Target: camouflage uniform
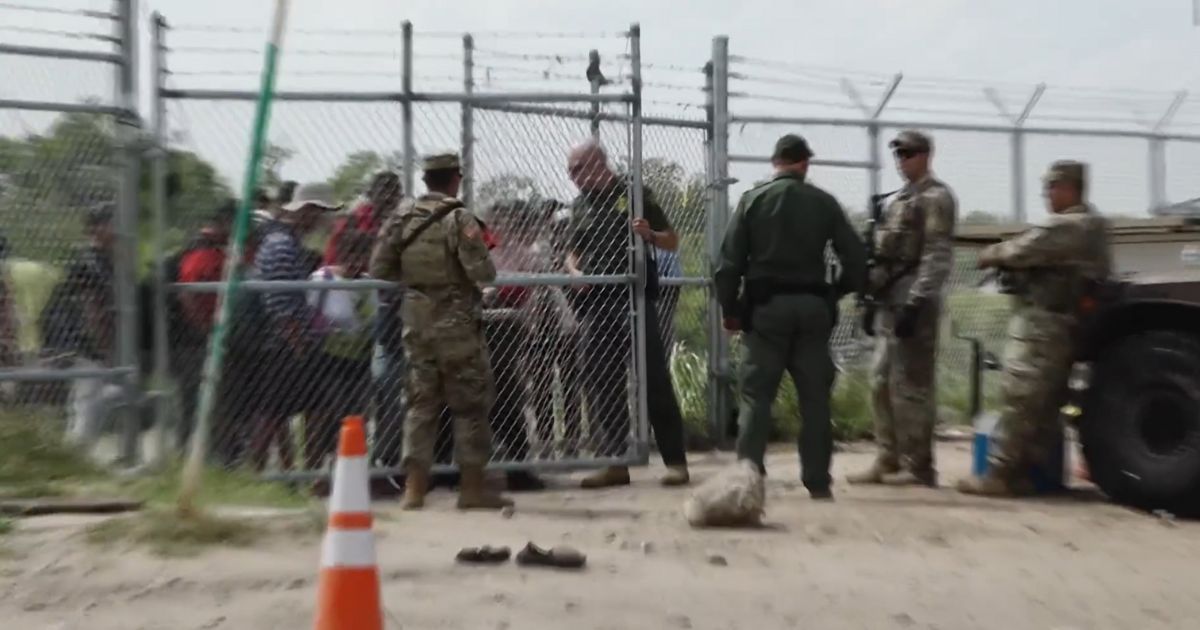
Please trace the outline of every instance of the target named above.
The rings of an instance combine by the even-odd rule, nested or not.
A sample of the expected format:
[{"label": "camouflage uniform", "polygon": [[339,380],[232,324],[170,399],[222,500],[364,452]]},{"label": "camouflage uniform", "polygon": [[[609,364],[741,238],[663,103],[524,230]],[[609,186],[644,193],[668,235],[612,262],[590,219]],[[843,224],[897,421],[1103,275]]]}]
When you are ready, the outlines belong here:
[{"label": "camouflage uniform", "polygon": [[[403,325],[402,337],[408,360],[407,391],[410,408],[403,428],[405,460],[408,476],[405,502],[408,507],[420,507],[428,481],[428,470],[433,462],[440,413],[445,405],[453,414],[455,458],[462,472],[463,492],[476,491],[475,482],[482,483],[482,470],[490,458],[492,438],[488,416],[496,394],[483,332],[482,297],[478,284],[494,280],[496,271],[482,237],[480,222],[458,200],[440,192],[431,192],[403,204],[382,226],[380,238],[372,255],[370,273],[375,278],[400,282],[404,287],[399,314]],[[459,169],[457,155],[445,154],[425,158],[425,171]],[[402,251],[399,243],[431,216],[448,205],[455,208],[426,229]],[[491,505],[465,506],[460,495],[460,507],[487,507]]]},{"label": "camouflage uniform", "polygon": [[[958,485],[961,491],[985,494],[1019,494],[1029,492],[1029,469],[1047,460],[1057,432],[1062,433],[1058,410],[1065,404],[1073,358],[1071,339],[1076,323],[1075,310],[1090,283],[1107,278],[1112,272],[1112,259],[1107,237],[1108,221],[1083,202],[1051,215],[1046,225],[1029,230],[1015,238],[988,247],[980,253],[980,267],[998,267],[1014,275],[1015,295],[1003,359],[1002,406],[986,478],[968,479]],[[1044,178],[1046,182],[1068,181],[1083,185],[1085,168],[1079,162],[1061,161],[1053,164]]]},{"label": "camouflage uniform", "polygon": [[[876,263],[868,280],[870,288],[883,303],[875,324],[877,339],[872,369],[872,397],[875,414],[875,437],[879,452],[872,469],[849,480],[856,483],[936,484],[933,437],[936,414],[936,350],[943,300],[942,294],[953,263],[952,240],[956,222],[956,200],[950,188],[930,174],[909,183],[890,201],[877,234]],[[932,148],[929,138],[917,132],[904,131],[888,145],[894,148],[929,152]],[[912,330],[897,333],[906,326]]]}]

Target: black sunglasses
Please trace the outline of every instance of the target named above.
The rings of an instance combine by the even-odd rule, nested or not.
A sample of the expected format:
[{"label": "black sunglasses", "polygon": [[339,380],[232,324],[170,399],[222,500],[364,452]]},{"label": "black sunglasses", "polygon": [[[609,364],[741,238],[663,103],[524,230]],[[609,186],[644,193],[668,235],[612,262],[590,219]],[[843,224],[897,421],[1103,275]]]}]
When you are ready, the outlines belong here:
[{"label": "black sunglasses", "polygon": [[902,160],[907,159],[925,152],[921,151],[912,149],[905,149],[901,148],[894,151],[894,156]]}]

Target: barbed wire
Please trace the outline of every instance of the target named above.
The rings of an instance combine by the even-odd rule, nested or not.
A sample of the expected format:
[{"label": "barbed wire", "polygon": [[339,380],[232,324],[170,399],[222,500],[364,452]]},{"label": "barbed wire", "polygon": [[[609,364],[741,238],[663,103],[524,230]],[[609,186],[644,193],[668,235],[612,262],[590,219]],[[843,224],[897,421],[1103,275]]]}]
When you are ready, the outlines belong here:
[{"label": "barbed wire", "polygon": [[507,51],[479,48],[475,48],[475,54],[491,55],[498,58],[509,59],[516,59],[530,61],[554,61],[559,63],[563,63],[571,61],[588,62],[588,54],[568,54],[546,53],[518,53]]},{"label": "barbed wire", "polygon": [[[398,27],[394,29],[296,29],[288,28],[288,34],[338,36],[375,37],[399,37],[402,30]],[[265,27],[244,27],[208,24],[182,24],[170,26],[169,30],[173,32],[228,33],[263,35],[269,30]]]},{"label": "barbed wire", "polygon": [[106,35],[95,33],[83,33],[33,27],[6,25],[0,25],[0,31],[6,31],[10,32],[34,35],[53,36],[79,40],[87,40],[104,41],[116,43],[117,39],[110,35]]},{"label": "barbed wire", "polygon": [[[286,54],[301,56],[347,57],[358,58],[386,58],[395,59],[399,57],[399,50],[393,50],[389,53],[384,51],[323,49],[289,49]],[[227,47],[190,46],[173,46],[166,48],[169,53],[190,53],[244,55],[263,55],[263,49]]]},{"label": "barbed wire", "polygon": [[82,16],[101,19],[116,19],[117,16],[111,13],[84,9],[68,9],[52,7],[39,6],[21,3],[9,2],[0,2],[0,9],[29,12],[34,13]]},{"label": "barbed wire", "polygon": [[558,39],[618,38],[628,37],[629,33],[624,31],[612,32],[601,31],[593,32],[580,31],[576,32],[568,32],[504,30],[485,30],[481,31],[414,31],[414,35],[420,37],[451,38],[460,38],[467,34],[477,39],[487,38]]}]

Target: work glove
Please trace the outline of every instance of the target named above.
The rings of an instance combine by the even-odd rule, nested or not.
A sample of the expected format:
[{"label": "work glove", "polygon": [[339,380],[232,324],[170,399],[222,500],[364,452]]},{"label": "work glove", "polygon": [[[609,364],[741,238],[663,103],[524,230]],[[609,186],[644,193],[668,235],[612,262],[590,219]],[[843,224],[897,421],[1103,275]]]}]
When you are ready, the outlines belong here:
[{"label": "work glove", "polygon": [[895,337],[900,339],[909,338],[915,333],[920,314],[923,309],[920,303],[911,302],[903,305],[895,315],[894,326],[894,333]]}]

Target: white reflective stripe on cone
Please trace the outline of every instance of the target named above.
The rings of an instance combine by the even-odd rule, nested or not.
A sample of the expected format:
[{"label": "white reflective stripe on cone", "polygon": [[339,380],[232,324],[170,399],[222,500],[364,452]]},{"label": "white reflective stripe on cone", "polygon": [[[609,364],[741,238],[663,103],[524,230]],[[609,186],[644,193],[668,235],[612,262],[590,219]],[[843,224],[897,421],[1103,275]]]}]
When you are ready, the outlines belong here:
[{"label": "white reflective stripe on cone", "polygon": [[373,533],[369,530],[341,530],[331,529],[326,532],[322,548],[321,567],[368,568],[376,567],[374,539]]},{"label": "white reflective stripe on cone", "polygon": [[336,462],[333,479],[334,485],[329,508],[329,512],[370,512],[369,473],[369,464],[366,457],[358,456],[356,457],[340,457]]}]

